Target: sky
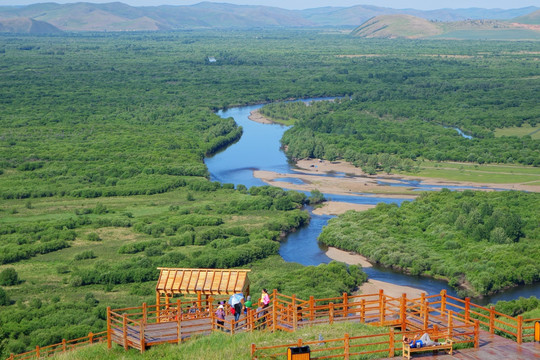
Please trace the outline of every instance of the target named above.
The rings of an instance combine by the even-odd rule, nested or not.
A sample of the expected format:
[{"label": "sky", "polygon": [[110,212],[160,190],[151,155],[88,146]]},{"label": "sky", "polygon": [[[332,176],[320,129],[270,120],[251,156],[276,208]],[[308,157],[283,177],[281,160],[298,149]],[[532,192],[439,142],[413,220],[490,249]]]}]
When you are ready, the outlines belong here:
[{"label": "sky", "polygon": [[[446,8],[468,8],[472,7],[487,8],[500,8],[505,9],[532,6],[540,7],[540,0],[218,0],[220,1],[210,0],[216,2],[244,5],[263,5],[279,7],[287,9],[300,9],[333,6],[373,5],[400,9],[409,8],[424,10],[428,10]],[[134,6],[178,5],[188,5],[197,3],[203,0],[44,0],[40,1],[32,0],[0,0],[0,5],[24,5],[45,2],[68,3],[80,2],[103,3],[118,1]]]}]

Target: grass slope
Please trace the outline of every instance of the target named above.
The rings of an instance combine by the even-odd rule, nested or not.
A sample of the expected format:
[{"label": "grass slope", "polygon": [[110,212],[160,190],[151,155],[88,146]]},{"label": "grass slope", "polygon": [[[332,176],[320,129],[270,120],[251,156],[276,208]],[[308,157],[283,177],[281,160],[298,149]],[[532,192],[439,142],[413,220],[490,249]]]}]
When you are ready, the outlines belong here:
[{"label": "grass slope", "polygon": [[[300,338],[304,341],[314,341],[319,339],[319,333],[326,339],[333,339],[342,338],[346,332],[353,336],[376,334],[387,332],[387,328],[377,327],[355,323],[337,323],[333,325],[320,325],[298,329],[296,333],[277,332],[273,333],[263,332],[244,333],[231,336],[227,334],[215,332],[208,336],[203,336],[188,341],[180,345],[169,345],[157,346],[142,354],[134,350],[124,351],[124,349],[115,344],[111,350],[107,349],[106,344],[91,346],[55,357],[54,359],[66,360],[103,359],[172,359],[195,360],[205,359],[210,360],[246,360],[251,359],[250,352],[251,343],[255,343],[258,346],[269,346],[296,343]],[[363,359],[378,359],[379,354],[368,355]],[[329,345],[313,346],[313,349],[329,347]],[[280,352],[286,349],[279,349]]]}]

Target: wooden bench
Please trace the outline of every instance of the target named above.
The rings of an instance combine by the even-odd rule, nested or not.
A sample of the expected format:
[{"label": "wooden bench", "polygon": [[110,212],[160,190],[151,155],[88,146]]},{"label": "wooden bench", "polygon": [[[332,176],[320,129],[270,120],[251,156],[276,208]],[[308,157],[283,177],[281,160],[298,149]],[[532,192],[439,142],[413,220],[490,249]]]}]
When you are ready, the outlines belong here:
[{"label": "wooden bench", "polygon": [[444,343],[440,345],[432,346],[425,346],[418,348],[411,348],[409,343],[403,343],[403,357],[406,359],[411,359],[411,353],[418,352],[431,351],[436,352],[440,350],[445,350],[450,355],[452,355],[453,349],[453,339],[446,338]]}]

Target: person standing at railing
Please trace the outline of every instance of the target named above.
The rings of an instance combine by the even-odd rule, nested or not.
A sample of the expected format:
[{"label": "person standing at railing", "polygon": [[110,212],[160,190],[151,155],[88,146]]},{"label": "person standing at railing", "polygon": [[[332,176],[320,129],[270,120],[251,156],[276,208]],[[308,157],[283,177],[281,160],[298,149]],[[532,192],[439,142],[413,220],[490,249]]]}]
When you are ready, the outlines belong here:
[{"label": "person standing at railing", "polygon": [[267,307],[268,306],[270,302],[270,298],[268,293],[267,290],[268,289],[263,288],[262,290],[261,297],[260,301],[263,309]]},{"label": "person standing at railing", "polygon": [[223,305],[219,305],[217,310],[216,310],[215,314],[218,320],[217,321],[218,327],[221,329],[219,330],[224,330],[224,323],[226,314]]},{"label": "person standing at railing", "polygon": [[244,312],[247,317],[248,311],[253,305],[251,298],[251,296],[247,296],[247,299],[244,304]]}]

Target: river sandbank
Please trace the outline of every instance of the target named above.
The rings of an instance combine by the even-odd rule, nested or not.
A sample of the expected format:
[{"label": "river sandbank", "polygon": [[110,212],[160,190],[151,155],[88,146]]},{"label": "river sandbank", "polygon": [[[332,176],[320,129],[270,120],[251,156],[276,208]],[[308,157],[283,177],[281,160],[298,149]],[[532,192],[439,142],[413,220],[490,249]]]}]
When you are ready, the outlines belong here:
[{"label": "river sandbank", "polygon": [[[324,193],[333,193],[343,195],[354,195],[354,193],[371,193],[386,197],[393,197],[393,195],[414,199],[415,197],[403,187],[399,188],[377,184],[377,180],[384,177],[384,182],[388,183],[399,182],[399,180],[418,180],[427,185],[442,186],[483,187],[488,188],[478,190],[502,189],[535,192],[540,192],[540,186],[526,183],[517,183],[501,184],[454,181],[414,176],[389,174],[382,176],[378,175],[372,176],[365,173],[359,168],[345,161],[331,161],[316,159],[303,159],[296,162],[296,174],[283,174],[268,172],[255,172],[254,176],[273,186],[283,187],[283,183],[279,184],[272,180],[279,178],[299,178],[305,184],[287,184],[287,189],[306,191],[317,189]],[[255,110],[250,113],[249,119],[261,123],[268,124],[275,123],[261,114],[259,110]],[[320,174],[341,173],[346,176],[338,178],[334,177],[325,180]]]},{"label": "river sandbank", "polygon": [[[393,297],[401,297],[403,293],[406,293],[408,298],[419,298],[423,292],[422,290],[413,287],[393,284],[392,283],[371,279],[367,279],[369,280],[360,286],[359,291],[362,294],[369,294],[378,293],[381,288],[386,295]],[[339,261],[351,265],[360,265],[364,268],[372,267],[372,264],[363,256],[353,252],[345,251],[333,247],[329,247],[326,255],[333,260]]]},{"label": "river sandbank", "polygon": [[259,110],[255,110],[249,113],[251,114],[247,118],[255,122],[265,124],[271,124],[275,123],[271,120],[262,115]]},{"label": "river sandbank", "polygon": [[363,204],[358,204],[342,202],[332,201],[327,201],[322,204],[322,206],[312,211],[315,215],[339,215],[344,213],[349,210],[362,211],[368,210],[375,207],[377,205]]},{"label": "river sandbank", "polygon": [[[291,174],[260,170],[255,170],[253,175],[268,184],[273,186],[286,188],[291,190],[306,191],[310,192],[314,190],[318,190],[323,193],[356,196],[367,196],[393,198],[400,198],[415,199],[418,195],[412,195],[402,188],[389,186],[379,185],[376,179],[362,176],[346,177],[342,178],[328,177],[312,174],[306,172]],[[291,182],[278,181],[278,180],[291,179]],[[293,179],[302,181],[294,183]]]}]

